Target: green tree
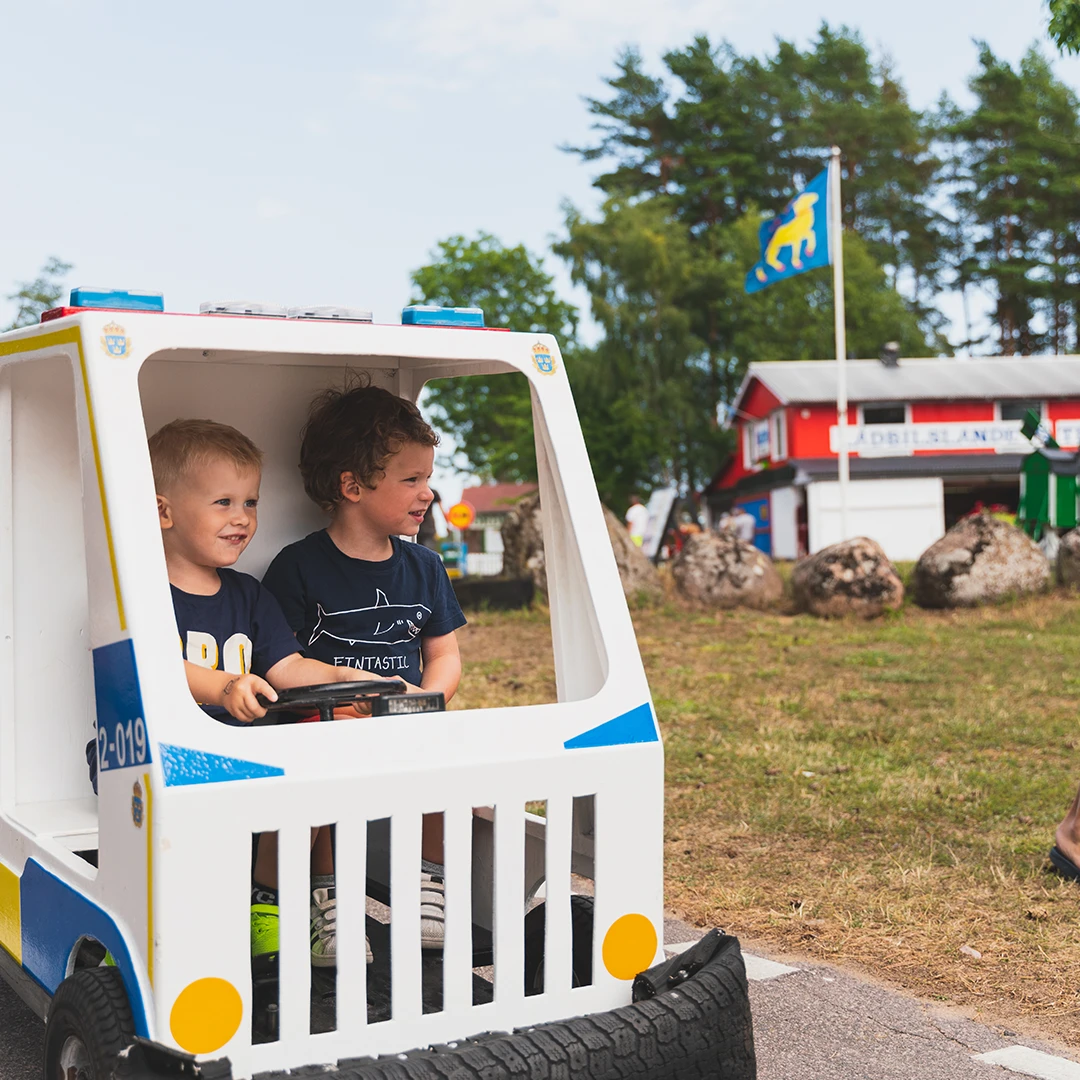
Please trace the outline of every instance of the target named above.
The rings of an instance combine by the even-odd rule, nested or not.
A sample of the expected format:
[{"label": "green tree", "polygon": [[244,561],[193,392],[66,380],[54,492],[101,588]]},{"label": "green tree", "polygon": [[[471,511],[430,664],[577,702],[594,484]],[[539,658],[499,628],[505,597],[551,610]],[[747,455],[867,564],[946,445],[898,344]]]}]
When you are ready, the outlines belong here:
[{"label": "green tree", "polygon": [[1047,60],[1033,46],[1016,69],[981,44],[978,70],[968,83],[977,101],[968,113],[945,101],[942,111],[942,130],[952,149],[950,164],[957,224],[954,257],[958,283],[980,285],[993,295],[998,349],[1005,355],[1072,351],[1076,338],[1077,307],[1075,293],[1080,271],[1080,130],[1080,102],[1072,91],[1055,78]]},{"label": "green tree", "polygon": [[[564,358],[574,353],[578,310],[557,297],[552,277],[545,272],[541,260],[522,245],[506,248],[492,235],[480,232],[473,240],[456,235],[439,242],[431,254],[432,262],[412,272],[413,303],[483,308],[486,325],[530,333],[549,332],[558,338]],[[440,427],[450,433],[473,471],[484,478],[502,481],[535,480],[536,464],[529,386],[524,375],[505,374],[432,381],[425,389],[425,401]]]},{"label": "green tree", "polygon": [[[742,289],[747,269],[758,257],[758,229],[763,215],[754,210],[710,233],[707,245],[687,232],[665,198],[606,201],[596,222],[567,207],[567,238],[553,250],[569,262],[573,279],[589,291],[593,315],[604,331],[603,339],[574,366],[574,392],[601,497],[620,506],[629,494],[665,481],[698,490],[711,476],[731,437],[718,424],[718,413],[733,398],[752,360],[823,358],[834,355],[832,271],[824,267],[747,296]],[[917,316],[892,287],[865,240],[849,229],[844,236],[848,347],[860,356],[876,356],[885,341],[898,340],[903,356],[931,355],[945,343],[928,340]],[[710,327],[714,338],[706,343],[698,329]]]},{"label": "green tree", "polygon": [[[733,308],[727,336],[730,343],[730,367],[740,384],[749,362],[782,359],[819,359],[835,356],[832,269],[825,266],[742,297]],[[876,357],[885,341],[897,341],[902,356],[931,356],[948,347],[944,341],[929,339],[916,314],[891,285],[887,273],[874,256],[873,246],[853,230],[844,230],[844,252],[846,331],[848,352],[858,357]],[[747,266],[757,258],[759,215],[748,214],[726,230],[723,264],[732,291],[741,286]]]},{"label": "green tree", "polygon": [[[873,357],[887,340],[898,340],[907,356],[948,350],[936,327],[940,318],[924,299],[939,276],[942,221],[930,204],[940,165],[930,150],[930,122],[909,107],[903,88],[884,62],[875,64],[857,33],[822,26],[816,42],[805,52],[781,41],[773,58],[741,57],[728,43],[715,48],[704,35],[663,57],[669,78],[647,74],[640,53],[629,49],[619,56],[608,97],[587,102],[600,136],[595,144],[572,150],[588,162],[604,163],[594,185],[608,196],[596,221],[568,206],[565,237],[553,249],[568,262],[573,279],[586,288],[604,339],[575,365],[574,392],[601,493],[616,506],[630,492],[664,480],[697,489],[712,473],[729,436],[718,424],[719,411],[732,400],[751,360],[833,356],[833,296],[829,272],[805,274],[748,297],[743,288],[745,274],[758,257],[757,232],[764,205],[776,213],[801,184],[823,169],[834,141],[844,147],[849,348]],[[902,270],[914,284],[915,299],[904,300],[893,286]]]},{"label": "green tree", "polygon": [[[574,210],[567,212],[567,239],[554,249],[569,261],[574,277],[591,290],[594,316],[607,334],[588,362],[618,364],[613,347],[638,358],[645,338],[629,341],[627,326],[654,328],[649,367],[681,383],[682,392],[666,386],[667,409],[679,393],[698,407],[697,420],[687,419],[665,466],[659,444],[648,443],[652,477],[668,469],[689,485],[715,457],[717,408],[731,400],[743,375],[753,333],[776,348],[771,357],[803,355],[803,341],[819,342],[808,325],[782,319],[783,311],[813,311],[828,299],[817,278],[799,277],[755,301],[744,296],[742,278],[759,254],[746,248],[743,221],[760,221],[760,206],[776,211],[826,165],[832,144],[841,145],[846,227],[872,264],[885,268],[884,286],[860,286],[893,328],[877,341],[868,340],[878,323],[853,324],[852,344],[875,356],[884,340],[903,339],[908,355],[948,350],[931,297],[942,272],[945,222],[933,205],[941,164],[931,150],[932,120],[912,109],[901,84],[885,61],[875,62],[857,32],[824,24],[807,51],[780,40],[772,58],[743,57],[726,42],[715,48],[705,35],[664,56],[665,77],[648,74],[637,50],[624,50],[608,83],[610,96],[587,101],[600,137],[593,145],[571,149],[585,161],[606,165],[593,183],[608,196],[602,212],[611,222],[588,222]],[[635,253],[662,236],[666,256],[678,251],[678,271],[659,283],[642,276]],[[779,337],[754,322],[762,305],[796,336]],[[646,397],[644,431],[655,421],[658,399]],[[888,291],[902,276],[908,299]],[[832,356],[831,337],[816,355]]]},{"label": "green tree", "polygon": [[1080,0],[1047,0],[1051,16],[1048,31],[1051,38],[1062,52],[1076,53],[1080,52]]},{"label": "green tree", "polygon": [[13,329],[37,323],[42,313],[57,305],[64,292],[62,278],[72,269],[72,265],[54,256],[48,259],[37,277],[33,281],[19,283],[17,291],[7,296],[8,300],[17,303],[17,311],[15,319],[6,329]]},{"label": "green tree", "polygon": [[942,218],[932,207],[941,163],[931,151],[932,121],[910,107],[905,90],[886,59],[875,63],[860,35],[844,26],[835,31],[823,22],[812,48],[802,53],[792,43],[780,41],[771,73],[787,88],[779,117],[783,165],[789,173],[809,178],[823,167],[831,145],[840,145],[844,223],[866,242],[873,257],[895,277],[903,268],[911,272],[915,297],[932,290],[942,268],[938,256]]},{"label": "green tree", "polygon": [[670,215],[665,198],[641,201],[608,200],[599,221],[589,221],[571,207],[567,207],[567,238],[553,249],[569,263],[573,280],[589,290],[593,315],[605,333],[596,347],[580,357],[573,374],[575,397],[601,498],[615,506],[624,506],[630,493],[652,487],[662,479],[695,487],[711,473],[724,440],[716,418],[717,387],[701,337],[696,334],[687,299],[695,289],[700,268],[693,245],[684,227]]},{"label": "green tree", "polygon": [[673,213],[696,237],[742,216],[753,206],[781,206],[808,179],[825,167],[832,144],[841,145],[846,224],[867,239],[876,258],[895,274],[909,270],[916,296],[933,288],[940,272],[939,233],[944,224],[933,205],[940,163],[930,149],[934,132],[929,119],[910,107],[904,89],[886,61],[874,61],[860,35],[844,26],[835,31],[824,22],[811,48],[803,52],[790,42],[778,41],[776,55],[764,61],[739,55],[727,42],[714,48],[707,36],[698,36],[686,49],[669,51],[662,59],[680,93],[674,93],[663,78],[646,74],[640,53],[630,48],[618,57],[608,99],[586,99],[601,138],[592,146],[568,148],[588,162],[603,161],[612,167],[596,177],[595,185],[610,197],[668,197]]}]

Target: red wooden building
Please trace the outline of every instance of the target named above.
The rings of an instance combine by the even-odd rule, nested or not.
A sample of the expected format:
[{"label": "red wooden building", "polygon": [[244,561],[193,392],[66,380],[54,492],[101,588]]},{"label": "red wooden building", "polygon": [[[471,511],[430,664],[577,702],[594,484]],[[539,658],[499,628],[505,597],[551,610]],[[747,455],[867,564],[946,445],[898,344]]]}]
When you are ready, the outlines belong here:
[{"label": "red wooden building", "polygon": [[[1080,446],[1080,357],[902,359],[892,367],[875,360],[847,361],[849,461],[848,533],[878,540],[892,559],[913,559],[977,503],[1002,504],[1016,511],[1020,464],[1031,447],[1020,431],[1025,412],[1034,407],[1062,447]],[[835,360],[752,363],[733,405],[730,423],[736,434],[736,450],[724,461],[703,494],[713,520],[735,504],[745,506],[758,520],[757,545],[775,558],[795,558],[841,539],[838,473],[837,366]]]}]

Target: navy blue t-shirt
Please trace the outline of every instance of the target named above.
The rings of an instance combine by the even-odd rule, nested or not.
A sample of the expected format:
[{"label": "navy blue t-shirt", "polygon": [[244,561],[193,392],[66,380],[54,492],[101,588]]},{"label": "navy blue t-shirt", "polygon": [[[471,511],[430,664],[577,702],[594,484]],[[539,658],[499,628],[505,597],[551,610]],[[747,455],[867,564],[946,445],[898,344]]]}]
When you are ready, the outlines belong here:
[{"label": "navy blue t-shirt", "polygon": [[[190,594],[171,585],[174,610],[184,659],[198,665],[239,675],[253,673],[262,677],[282,659],[301,650],[275,598],[252,576],[229,569],[218,569],[221,588],[213,595]],[[200,705],[209,716],[231,725],[244,726],[220,706]]]},{"label": "navy blue t-shirt", "polygon": [[352,666],[385,678],[400,677],[417,686],[421,680],[421,638],[446,635],[466,623],[439,555],[423,546],[391,537],[393,555],[384,561],[357,560],[343,553],[323,529],[283,549],[271,563],[262,583],[276,597],[306,656],[337,666]]}]

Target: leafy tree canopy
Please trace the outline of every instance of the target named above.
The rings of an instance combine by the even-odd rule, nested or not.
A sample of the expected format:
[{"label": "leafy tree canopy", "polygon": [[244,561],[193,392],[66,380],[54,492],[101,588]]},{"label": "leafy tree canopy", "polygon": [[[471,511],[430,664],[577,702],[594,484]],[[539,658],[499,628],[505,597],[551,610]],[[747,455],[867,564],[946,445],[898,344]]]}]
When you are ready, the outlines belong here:
[{"label": "leafy tree canopy", "polygon": [[[504,247],[494,236],[482,232],[473,239],[455,235],[437,243],[430,263],[412,272],[413,292],[411,303],[482,307],[486,325],[530,333],[549,332],[558,338],[565,357],[575,349],[577,309],[557,297],[552,277],[544,271],[542,260],[522,246]],[[535,480],[536,466],[530,395],[526,378],[516,373],[432,381],[426,388],[426,401],[441,429],[450,433],[472,471],[484,478],[501,481]]]},{"label": "leafy tree canopy", "polygon": [[[630,493],[650,488],[662,480],[697,490],[711,476],[731,437],[718,424],[718,411],[732,400],[750,362],[758,360],[817,359],[834,355],[832,270],[821,268],[748,296],[742,289],[746,273],[758,256],[758,229],[763,216],[754,210],[712,231],[707,243],[690,237],[665,197],[643,201],[609,199],[597,221],[589,221],[573,208],[567,208],[567,239],[555,245],[555,251],[569,262],[574,280],[590,292],[593,314],[605,332],[602,341],[575,365],[574,392],[599,487],[613,505],[620,505]],[[850,230],[845,235],[845,290],[849,347],[860,356],[876,356],[885,341],[898,340],[904,356],[931,355],[939,342],[929,342],[918,318],[893,289],[866,241]],[[713,333],[712,348],[699,330],[705,326]]]},{"label": "leafy tree canopy", "polygon": [[1015,69],[983,43],[980,47],[979,68],[968,82],[977,102],[968,113],[945,100],[939,119],[942,140],[949,148],[949,174],[955,219],[953,257],[960,286],[979,285],[994,298],[998,349],[1006,355],[1072,351],[1076,342],[1077,305],[1075,297],[1080,275],[1080,103],[1075,93],[1056,78],[1047,60],[1033,46]]},{"label": "leafy tree canopy", "polygon": [[15,319],[6,329],[13,329],[37,323],[42,313],[56,306],[65,291],[61,279],[72,269],[72,265],[54,256],[48,259],[36,278],[32,281],[19,283],[17,291],[7,296],[7,300],[17,302],[17,311]]},{"label": "leafy tree canopy", "polygon": [[846,223],[864,237],[876,259],[893,270],[909,269],[919,290],[933,285],[940,270],[937,233],[942,224],[929,196],[939,163],[931,151],[932,131],[925,116],[913,109],[887,61],[874,62],[859,34],[845,27],[834,29],[824,22],[813,45],[803,52],[790,42],[778,41],[775,55],[764,60],[740,56],[727,42],[715,48],[706,35],[662,58],[670,78],[648,75],[639,51],[627,48],[617,60],[616,73],[607,80],[611,97],[587,100],[601,138],[592,146],[570,149],[587,161],[603,161],[611,167],[594,181],[609,196],[642,197],[670,196],[676,214],[695,235],[740,217],[753,206],[781,206],[808,179],[825,167],[832,144],[841,146]]},{"label": "leafy tree canopy", "polygon": [[1080,52],[1080,0],[1048,0],[1048,5],[1051,15],[1048,31],[1050,36],[1062,52],[1076,53]]},{"label": "leafy tree canopy", "polygon": [[[757,227],[825,166],[832,144],[841,148],[848,347],[855,355],[876,356],[885,341],[897,340],[906,356],[949,352],[936,295],[945,285],[979,289],[995,301],[996,347],[1004,353],[1076,350],[1080,319],[1080,102],[1035,48],[1015,68],[983,46],[970,84],[976,104],[964,110],[945,99],[931,113],[915,111],[888,60],[873,56],[856,30],[823,24],[808,48],[781,39],[765,57],[745,56],[702,35],[663,56],[660,72],[650,71],[636,48],[620,53],[604,94],[587,101],[596,136],[590,144],[568,149],[597,169],[594,183],[605,198],[597,216],[566,206],[564,235],[553,248],[588,295],[602,338],[589,350],[574,343],[575,312],[558,298],[537,257],[487,237],[448,239],[414,277],[417,300],[484,306],[491,324],[556,333],[574,358],[567,366],[601,494],[613,506],[663,480],[697,489],[712,472],[730,437],[717,422],[752,361],[833,356],[833,295],[829,271],[812,271],[748,296],[742,282],[758,255]],[[477,472],[498,479],[530,478],[535,473],[528,394],[523,379],[476,379],[479,390],[434,386],[431,401]],[[1050,0],[1051,29],[1064,48],[1074,26],[1080,42],[1080,0]]]}]

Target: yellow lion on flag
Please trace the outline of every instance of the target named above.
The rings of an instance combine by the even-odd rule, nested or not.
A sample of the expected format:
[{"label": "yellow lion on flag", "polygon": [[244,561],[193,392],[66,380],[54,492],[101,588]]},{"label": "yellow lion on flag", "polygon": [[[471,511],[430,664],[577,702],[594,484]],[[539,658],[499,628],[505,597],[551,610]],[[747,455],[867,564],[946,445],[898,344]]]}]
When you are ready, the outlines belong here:
[{"label": "yellow lion on flag", "polygon": [[[814,231],[815,214],[814,207],[819,197],[813,193],[803,193],[796,198],[792,205],[794,217],[778,227],[769,242],[764,255],[764,261],[777,272],[784,272],[787,268],[779,259],[780,249],[791,247],[791,266],[795,269],[802,269],[802,254],[804,247],[807,256],[813,256],[816,249],[816,239]],[[764,283],[768,279],[765,270],[760,267],[756,271],[757,278]]]}]

